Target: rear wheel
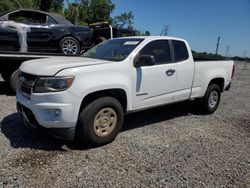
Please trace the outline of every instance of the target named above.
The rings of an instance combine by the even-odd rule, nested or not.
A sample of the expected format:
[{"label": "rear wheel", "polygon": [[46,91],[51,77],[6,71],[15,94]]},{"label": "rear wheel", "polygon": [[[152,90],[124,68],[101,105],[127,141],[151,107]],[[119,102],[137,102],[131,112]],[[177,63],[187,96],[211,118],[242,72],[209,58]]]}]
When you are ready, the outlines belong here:
[{"label": "rear wheel", "polygon": [[60,48],[61,52],[67,55],[75,55],[80,53],[80,45],[79,43],[75,38],[71,37],[66,37],[61,40],[59,46],[60,44]]},{"label": "rear wheel", "polygon": [[87,143],[93,145],[101,145],[106,144],[114,140],[121,128],[123,123],[124,115],[123,109],[121,105],[115,98],[109,97],[103,97],[98,99],[97,99],[92,102],[84,108],[82,112],[80,113],[78,127],[77,131],[79,131],[77,134],[81,142]]},{"label": "rear wheel", "polygon": [[202,111],[206,114],[211,114],[215,112],[218,107],[220,102],[221,92],[220,88],[219,86],[215,84],[210,84],[212,85],[209,85],[206,92],[204,97],[203,98],[201,103]]}]

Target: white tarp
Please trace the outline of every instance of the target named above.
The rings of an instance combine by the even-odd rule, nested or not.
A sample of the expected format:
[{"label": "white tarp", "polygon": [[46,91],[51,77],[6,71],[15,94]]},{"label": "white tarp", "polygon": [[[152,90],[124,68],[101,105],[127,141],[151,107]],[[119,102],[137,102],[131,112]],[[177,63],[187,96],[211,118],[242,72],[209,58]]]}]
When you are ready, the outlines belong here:
[{"label": "white tarp", "polygon": [[27,32],[30,32],[30,27],[28,25],[20,23],[17,23],[13,21],[0,21],[0,27],[7,28],[14,30],[17,32],[19,39],[20,50],[19,51],[24,53],[28,51],[27,40]]}]

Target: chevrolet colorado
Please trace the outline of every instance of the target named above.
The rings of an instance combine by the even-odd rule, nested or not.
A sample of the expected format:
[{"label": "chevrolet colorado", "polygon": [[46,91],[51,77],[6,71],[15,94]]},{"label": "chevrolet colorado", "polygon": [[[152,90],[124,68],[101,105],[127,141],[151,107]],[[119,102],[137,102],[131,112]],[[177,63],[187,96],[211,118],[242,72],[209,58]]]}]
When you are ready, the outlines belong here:
[{"label": "chevrolet colorado", "polygon": [[16,96],[17,100],[17,108],[24,120],[25,124],[31,127],[39,127],[46,128],[53,136],[64,139],[71,140],[76,138],[82,141],[97,145],[105,144],[114,140],[122,127],[124,116],[127,113],[172,103],[193,99],[199,99],[204,113],[210,114],[216,110],[220,101],[221,93],[225,90],[230,88],[231,82],[234,72],[234,65],[233,61],[203,61],[197,62],[193,60],[191,49],[186,41],[178,38],[161,36],[151,36],[147,37],[127,37],[108,40],[87,51],[82,57],[60,57],[27,61],[21,65],[20,69],[19,84]]}]

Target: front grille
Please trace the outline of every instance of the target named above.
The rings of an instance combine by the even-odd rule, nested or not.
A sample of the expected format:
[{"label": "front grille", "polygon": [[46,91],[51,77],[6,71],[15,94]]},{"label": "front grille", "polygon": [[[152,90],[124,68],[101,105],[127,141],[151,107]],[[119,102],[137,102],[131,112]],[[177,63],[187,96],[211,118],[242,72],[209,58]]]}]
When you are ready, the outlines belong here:
[{"label": "front grille", "polygon": [[20,76],[19,77],[19,83],[20,91],[25,94],[27,95],[31,95],[33,88],[35,85],[36,81],[38,77],[34,75],[29,74],[21,72]]}]

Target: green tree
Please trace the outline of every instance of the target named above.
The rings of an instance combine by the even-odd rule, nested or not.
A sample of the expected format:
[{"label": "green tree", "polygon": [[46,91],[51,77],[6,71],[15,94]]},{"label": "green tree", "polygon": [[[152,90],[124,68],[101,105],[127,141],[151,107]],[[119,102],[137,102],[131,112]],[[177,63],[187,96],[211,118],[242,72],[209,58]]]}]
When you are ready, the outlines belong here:
[{"label": "green tree", "polygon": [[122,27],[124,27],[126,24],[128,27],[129,28],[133,28],[133,24],[134,16],[131,10],[130,12],[126,13],[121,13],[123,14],[114,17],[113,21],[113,25],[118,25]]},{"label": "green tree", "polygon": [[111,0],[84,0],[78,1],[76,0],[76,2],[72,3],[69,1],[67,1],[68,5],[68,7],[65,11],[65,15],[68,20],[74,23],[81,24],[89,24],[99,22],[105,22],[103,21],[111,22],[111,18],[110,15],[114,9],[115,7]]},{"label": "green tree", "polygon": [[37,0],[10,0],[12,1],[8,0],[1,0],[0,3],[0,14],[2,14],[8,11],[9,11],[22,8],[32,8],[30,9],[34,8],[34,6]]},{"label": "green tree", "polygon": [[63,0],[10,0],[0,0],[0,12],[1,14],[7,11],[23,8],[34,9],[41,10],[49,12],[53,12],[62,13],[63,11]]},{"label": "green tree", "polygon": [[221,60],[226,59],[226,58],[220,55],[210,53],[204,52],[197,52],[193,50],[192,49],[193,58],[196,60]]},{"label": "green tree", "polygon": [[83,25],[88,25],[87,20],[88,20],[87,18],[89,10],[88,7],[88,3],[86,0],[81,3],[80,4],[78,7],[78,24]]},{"label": "green tree", "polygon": [[[17,3],[17,6],[15,7],[20,8],[27,8],[32,9],[34,6],[35,1],[31,0],[15,0],[13,1]],[[22,7],[19,7],[20,6]]]},{"label": "green tree", "polygon": [[78,10],[79,4],[77,3],[70,3],[69,2],[68,7],[64,12],[65,18],[71,22],[71,23],[76,24],[78,23],[78,16],[79,18]]},{"label": "green tree", "polygon": [[13,4],[14,3],[8,0],[1,0],[0,3],[0,15],[1,15],[8,11],[15,9],[15,5]]},{"label": "green tree", "polygon": [[145,36],[150,36],[151,35],[150,31],[145,31]]},{"label": "green tree", "polygon": [[48,12],[53,12],[61,14],[63,13],[64,1],[62,0],[33,0],[34,4],[33,2],[33,7],[37,7],[34,9],[37,9]]},{"label": "green tree", "polygon": [[64,5],[64,0],[53,0],[53,5],[52,3],[53,7],[52,5],[52,11],[58,13],[63,13]]},{"label": "green tree", "polygon": [[51,8],[52,1],[44,0],[40,0],[39,9],[43,11],[49,12]]},{"label": "green tree", "polygon": [[135,30],[137,36],[149,36],[152,34],[148,31]]},{"label": "green tree", "polygon": [[111,14],[115,7],[111,0],[90,0],[89,2],[88,0],[87,11],[88,15],[86,17],[86,23],[90,24],[91,23],[107,21],[107,22],[111,22],[110,14]]}]

